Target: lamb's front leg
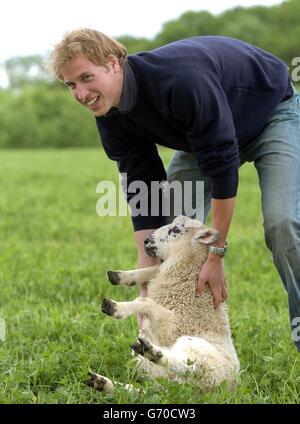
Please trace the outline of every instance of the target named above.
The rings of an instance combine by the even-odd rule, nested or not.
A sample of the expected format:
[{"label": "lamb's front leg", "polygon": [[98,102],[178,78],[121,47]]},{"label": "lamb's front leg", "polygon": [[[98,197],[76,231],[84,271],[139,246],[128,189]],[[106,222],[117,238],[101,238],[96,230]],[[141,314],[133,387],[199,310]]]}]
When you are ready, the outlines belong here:
[{"label": "lamb's front leg", "polygon": [[145,317],[151,320],[165,319],[169,320],[173,318],[173,313],[159,305],[148,297],[139,297],[134,300],[127,302],[117,302],[113,300],[104,298],[102,302],[101,307],[102,312],[116,319],[122,319],[135,314],[144,314]]},{"label": "lamb's front leg", "polygon": [[159,344],[163,341],[164,345],[169,345],[173,343],[177,324],[177,320],[173,311],[165,309],[164,307],[158,304],[149,297],[139,297],[130,302],[118,302],[108,299],[104,299],[101,306],[102,311],[113,318],[120,319],[137,314],[144,314],[144,322],[141,331],[143,335],[156,340]]},{"label": "lamb's front leg", "polygon": [[148,282],[157,272],[159,268],[159,265],[155,265],[155,266],[143,268],[135,270],[121,271],[108,271],[107,275],[110,282],[114,285],[129,285],[127,286],[141,285]]}]

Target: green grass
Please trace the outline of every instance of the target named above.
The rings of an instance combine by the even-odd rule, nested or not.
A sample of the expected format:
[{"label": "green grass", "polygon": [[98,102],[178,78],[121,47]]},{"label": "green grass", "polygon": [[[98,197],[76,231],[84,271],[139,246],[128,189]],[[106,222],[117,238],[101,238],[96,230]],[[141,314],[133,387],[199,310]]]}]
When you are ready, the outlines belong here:
[{"label": "green grass", "polygon": [[[230,391],[224,386],[217,388],[212,394],[200,395],[192,384],[180,385],[161,380],[158,384],[143,382],[138,384],[147,389],[140,397],[128,394],[121,387],[111,398],[94,392],[83,384],[89,368],[125,382],[132,379],[130,344],[134,341],[137,333],[137,325],[134,317],[121,321],[115,321],[103,315],[99,309],[100,299],[105,296],[121,300],[133,299],[137,294],[136,288],[112,287],[106,279],[106,270],[136,267],[136,258],[130,218],[99,217],[95,210],[97,198],[96,185],[100,180],[112,179],[117,181],[118,177],[114,164],[105,158],[101,149],[84,150],[1,151],[0,244],[0,316],[5,319],[7,328],[6,341],[0,343],[0,403],[300,403],[300,370],[299,357],[290,339],[287,304],[287,298],[268,251],[264,244],[257,177],[252,165],[247,164],[241,169],[238,201],[229,239],[230,249],[225,261],[229,287],[229,310],[234,340],[241,362],[242,370],[239,376],[240,383],[236,390]],[[170,151],[162,150],[165,162],[170,156]]]}]

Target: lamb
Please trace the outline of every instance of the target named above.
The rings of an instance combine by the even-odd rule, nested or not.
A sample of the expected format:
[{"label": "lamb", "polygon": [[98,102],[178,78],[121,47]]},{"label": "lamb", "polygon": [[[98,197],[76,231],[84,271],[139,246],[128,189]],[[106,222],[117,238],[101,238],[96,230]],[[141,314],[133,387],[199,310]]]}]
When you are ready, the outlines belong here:
[{"label": "lamb", "polygon": [[[208,252],[207,246],[218,239],[218,231],[208,228],[199,221],[180,215],[170,224],[157,229],[152,235],[146,238],[144,245],[148,254],[162,259],[161,265],[130,271],[108,271],[108,278],[113,285],[140,285],[147,282],[148,293],[147,297],[139,297],[130,302],[119,302],[104,298],[101,306],[102,312],[116,319],[122,319],[133,314],[143,314],[144,318],[143,326],[136,341],[131,347],[136,356],[137,369],[152,379],[163,376],[181,382],[190,381],[197,385],[201,391],[208,392],[225,380],[231,388],[235,385],[236,375],[239,370],[239,361],[232,341],[226,304],[222,303],[215,310],[212,296],[208,286],[200,297],[195,296],[196,283],[199,271],[207,258]],[[113,393],[116,384],[107,377],[91,372],[87,385],[105,393]],[[132,389],[132,385],[125,385],[128,390]]]}]

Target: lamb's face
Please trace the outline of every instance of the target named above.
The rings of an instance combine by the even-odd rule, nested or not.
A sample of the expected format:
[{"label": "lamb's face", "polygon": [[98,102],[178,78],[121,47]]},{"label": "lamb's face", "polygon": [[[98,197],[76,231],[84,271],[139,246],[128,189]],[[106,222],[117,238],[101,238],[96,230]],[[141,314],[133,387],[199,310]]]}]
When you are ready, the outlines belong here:
[{"label": "lamb's face", "polygon": [[165,260],[174,252],[184,248],[184,243],[191,244],[198,242],[205,244],[210,244],[218,239],[218,231],[208,228],[199,221],[191,219],[185,216],[177,216],[171,224],[162,227],[158,229],[151,235],[146,238],[144,242],[145,251],[150,256],[159,257]]}]

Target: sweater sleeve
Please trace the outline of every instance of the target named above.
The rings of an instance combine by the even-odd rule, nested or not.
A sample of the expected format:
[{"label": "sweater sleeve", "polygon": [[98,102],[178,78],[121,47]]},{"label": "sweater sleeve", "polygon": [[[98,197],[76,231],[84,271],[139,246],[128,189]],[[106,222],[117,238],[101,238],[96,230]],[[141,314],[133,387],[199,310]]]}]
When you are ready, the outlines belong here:
[{"label": "sweater sleeve", "polygon": [[[96,118],[96,122],[99,132],[102,144],[107,156],[112,160],[117,162],[118,169],[122,177],[122,187],[128,203],[130,207],[133,226],[135,231],[145,229],[158,228],[166,223],[165,217],[162,216],[161,206],[162,206],[161,198],[151,198],[151,182],[156,181],[161,182],[166,181],[166,173],[155,144],[146,138],[132,121],[124,115],[116,114],[106,117]],[[137,194],[140,200],[136,205],[134,198]],[[155,208],[152,207],[155,202]]]},{"label": "sweater sleeve", "polygon": [[236,195],[238,184],[238,168],[240,163],[239,156],[238,142],[235,131],[232,114],[225,94],[222,88],[217,71],[211,65],[200,74],[192,69],[189,75],[185,75],[185,78],[179,78],[173,87],[171,99],[171,109],[174,118],[182,123],[185,129],[187,139],[191,147],[192,151],[196,154],[199,167],[203,175],[212,177],[212,197],[218,199],[223,199],[233,197]]}]

